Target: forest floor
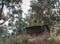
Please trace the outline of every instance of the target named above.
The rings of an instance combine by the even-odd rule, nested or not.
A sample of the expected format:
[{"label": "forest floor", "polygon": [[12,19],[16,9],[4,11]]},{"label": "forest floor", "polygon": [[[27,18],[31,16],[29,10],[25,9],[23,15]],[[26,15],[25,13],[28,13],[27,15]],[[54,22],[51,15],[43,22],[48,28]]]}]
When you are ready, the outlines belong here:
[{"label": "forest floor", "polygon": [[52,44],[60,44],[60,37],[54,37],[52,41]]},{"label": "forest floor", "polygon": [[2,40],[0,40],[0,44],[60,44],[60,36],[57,36],[53,37],[55,36],[51,37],[45,36],[46,35],[40,36],[33,36],[22,34],[24,35],[19,35],[15,37],[6,38]]}]

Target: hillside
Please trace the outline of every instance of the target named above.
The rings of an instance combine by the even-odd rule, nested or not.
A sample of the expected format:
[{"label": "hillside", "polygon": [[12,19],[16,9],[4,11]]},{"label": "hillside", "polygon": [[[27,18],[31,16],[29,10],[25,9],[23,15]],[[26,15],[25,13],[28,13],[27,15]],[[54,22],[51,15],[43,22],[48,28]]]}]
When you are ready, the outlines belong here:
[{"label": "hillside", "polygon": [[15,37],[6,38],[2,40],[0,40],[0,44],[60,44],[60,38],[58,37],[48,37],[44,35],[40,36],[41,35],[37,36],[32,36],[25,34],[21,35],[19,35]]}]

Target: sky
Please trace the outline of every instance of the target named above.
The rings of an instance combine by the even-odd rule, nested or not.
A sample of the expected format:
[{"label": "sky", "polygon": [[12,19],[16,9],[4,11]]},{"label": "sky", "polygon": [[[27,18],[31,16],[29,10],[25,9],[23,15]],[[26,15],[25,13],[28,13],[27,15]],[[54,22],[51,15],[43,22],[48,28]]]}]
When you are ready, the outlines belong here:
[{"label": "sky", "polygon": [[23,4],[22,5],[23,14],[23,18],[25,18],[25,17],[24,13],[28,14],[28,10],[30,9],[30,0],[22,0]]}]

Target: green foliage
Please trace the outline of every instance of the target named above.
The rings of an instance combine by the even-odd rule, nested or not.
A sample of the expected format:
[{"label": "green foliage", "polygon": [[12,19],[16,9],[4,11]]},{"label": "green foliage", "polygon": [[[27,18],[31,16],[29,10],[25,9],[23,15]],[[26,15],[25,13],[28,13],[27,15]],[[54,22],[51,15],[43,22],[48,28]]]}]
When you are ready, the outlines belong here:
[{"label": "green foliage", "polygon": [[[9,25],[10,26],[15,27],[13,26],[17,27],[17,30],[21,30],[25,24],[23,20],[22,22],[22,9],[21,8],[22,0],[1,0],[6,2],[7,3],[3,3],[6,4],[6,5],[9,9],[9,7],[14,10],[10,11],[13,13],[11,14],[13,15],[9,14],[6,16],[4,16],[5,14],[3,16],[3,18],[1,13],[3,12],[1,10],[0,14],[0,18],[1,20],[1,16],[3,20],[5,21],[9,21],[7,20],[10,19],[12,17],[11,21],[13,22],[10,22],[10,20],[8,26],[5,27],[4,25],[3,28],[0,29],[1,30],[7,29]],[[17,19],[19,20],[15,22],[17,23],[13,24],[13,23],[15,19]],[[18,10],[18,8],[16,11],[15,6],[16,6],[21,9]],[[18,17],[14,17],[14,14],[17,14]],[[12,7],[11,5],[10,5],[8,4],[12,4]],[[15,2],[15,5],[13,5],[14,4]],[[3,11],[3,8],[2,9]],[[8,16],[10,17],[7,17]],[[2,5],[3,5],[3,4],[2,4]]]},{"label": "green foliage", "polygon": [[[52,26],[54,31],[55,29],[54,30],[55,25],[56,25],[60,24],[60,19],[59,21],[60,17],[60,12],[59,14],[60,10],[59,6],[60,4],[58,0],[31,0],[31,6],[30,4],[31,9],[29,11],[29,16],[26,17],[27,21],[29,24],[29,26],[33,26],[42,24],[42,20],[44,24],[48,24],[50,28],[51,28]],[[59,27],[60,27],[60,26],[59,25]],[[51,30],[52,30],[52,29],[51,29]]]},{"label": "green foliage", "polygon": [[0,35],[3,31],[3,27],[0,27]]}]

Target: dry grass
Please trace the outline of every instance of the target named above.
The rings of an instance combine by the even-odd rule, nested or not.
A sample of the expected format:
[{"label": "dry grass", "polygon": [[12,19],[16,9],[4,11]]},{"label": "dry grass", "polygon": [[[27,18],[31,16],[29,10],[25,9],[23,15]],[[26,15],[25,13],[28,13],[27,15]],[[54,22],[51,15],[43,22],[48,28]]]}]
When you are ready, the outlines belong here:
[{"label": "dry grass", "polygon": [[16,37],[12,37],[1,40],[0,39],[0,44],[60,44],[60,38],[58,37],[49,37],[46,35],[35,36],[31,36],[26,34],[21,34],[23,35],[20,35]]}]

